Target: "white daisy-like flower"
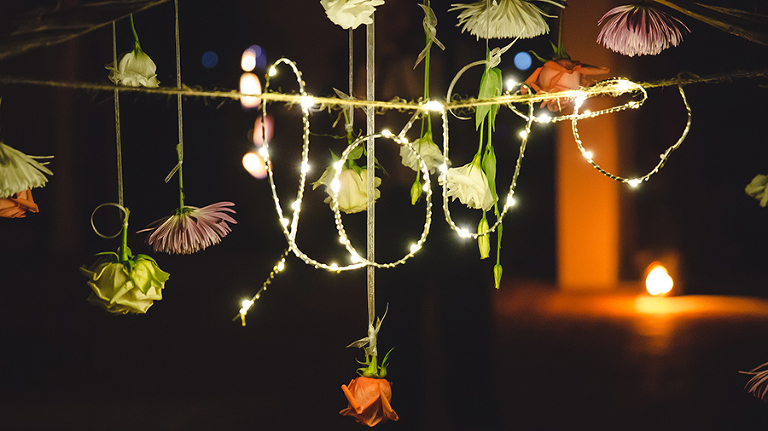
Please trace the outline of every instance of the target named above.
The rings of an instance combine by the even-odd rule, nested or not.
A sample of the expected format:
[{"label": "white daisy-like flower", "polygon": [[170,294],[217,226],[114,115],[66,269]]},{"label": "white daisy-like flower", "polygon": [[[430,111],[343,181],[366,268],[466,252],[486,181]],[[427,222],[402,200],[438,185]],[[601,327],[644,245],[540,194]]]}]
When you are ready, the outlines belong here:
[{"label": "white daisy-like flower", "polygon": [[[426,135],[422,138],[420,138],[410,144],[419,152],[422,159],[428,167],[430,173],[434,173],[445,161],[442,151],[436,144],[432,142],[431,135]],[[420,171],[418,160],[415,152],[410,149],[407,145],[402,145],[400,149],[400,155],[402,159],[402,164],[418,172]]]},{"label": "white daisy-like flower", "polygon": [[376,7],[384,4],[384,0],[321,0],[321,4],[325,10],[328,17],[333,23],[338,25],[345,29],[354,29],[363,24],[368,25],[372,23],[372,16]]},{"label": "white daisy-like flower", "polygon": [[[541,9],[525,0],[493,0],[489,3],[483,0],[469,4],[452,4],[450,11],[461,11],[458,17],[458,27],[463,25],[462,32],[467,31],[478,38],[532,38],[549,32],[549,27],[544,18],[550,16],[545,14]],[[563,7],[560,3],[549,0],[540,0],[551,4]]]},{"label": "white daisy-like flower", "polygon": [[47,177],[43,174],[53,175],[51,171],[35,159],[47,158],[51,157],[29,156],[11,147],[4,144],[0,141],[0,198],[7,198],[19,193],[33,188],[42,187],[47,183]]}]

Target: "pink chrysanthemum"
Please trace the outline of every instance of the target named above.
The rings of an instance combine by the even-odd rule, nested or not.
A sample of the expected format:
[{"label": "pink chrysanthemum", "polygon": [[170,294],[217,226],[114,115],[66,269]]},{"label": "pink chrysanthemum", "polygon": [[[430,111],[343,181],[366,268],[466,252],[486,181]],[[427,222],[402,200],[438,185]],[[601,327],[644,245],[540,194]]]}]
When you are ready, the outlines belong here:
[{"label": "pink chrysanthemum", "polygon": [[672,46],[676,46],[683,41],[683,32],[690,33],[689,29],[681,21],[665,12],[642,3],[636,4],[619,6],[612,9],[603,16],[597,24],[601,25],[605,23],[596,41],[611,50],[631,57],[637,55],[655,55]]},{"label": "pink chrysanthemum", "polygon": [[155,221],[147,228],[138,232],[152,231],[146,242],[151,245],[156,252],[165,252],[171,254],[191,254],[217,243],[231,231],[227,223],[237,223],[227,212],[236,213],[228,206],[234,206],[232,202],[221,202],[201,208],[186,206],[172,215]]},{"label": "pink chrysanthemum", "polygon": [[753,376],[746,385],[747,391],[765,402],[768,402],[768,363],[765,363],[748,372],[741,372],[744,374],[748,374]]}]

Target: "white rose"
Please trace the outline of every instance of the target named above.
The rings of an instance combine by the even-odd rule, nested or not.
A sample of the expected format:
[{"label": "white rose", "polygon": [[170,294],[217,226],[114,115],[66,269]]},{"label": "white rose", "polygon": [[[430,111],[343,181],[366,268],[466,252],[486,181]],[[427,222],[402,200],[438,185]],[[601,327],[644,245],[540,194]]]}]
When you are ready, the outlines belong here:
[{"label": "white rose", "polygon": [[372,23],[372,16],[376,6],[384,5],[384,0],[321,0],[321,4],[324,8],[328,17],[333,23],[338,25],[345,29],[354,29],[363,24],[368,25]]},{"label": "white rose", "polygon": [[745,187],[745,192],[749,195],[760,201],[760,205],[765,208],[768,203],[768,190],[766,190],[766,186],[768,183],[768,175],[758,175]]},{"label": "white rose", "polygon": [[88,278],[87,284],[93,290],[88,300],[115,314],[138,313],[145,313],[153,303],[153,300],[162,300],[162,290],[169,274],[161,270],[153,260],[146,258],[142,255],[138,256],[132,260],[130,273],[124,263],[116,262],[114,258],[102,258],[89,268],[80,268],[81,273]]},{"label": "white rose", "polygon": [[147,54],[137,47],[135,50],[123,55],[120,60],[117,70],[108,65],[107,67],[110,71],[109,79],[113,82],[118,85],[137,87],[141,86],[154,88],[159,86],[159,82],[156,76],[156,65]]},{"label": "white rose", "polygon": [[[338,193],[339,210],[349,214],[360,212],[367,209],[367,169],[362,169],[359,174],[352,169],[344,168],[338,177],[340,186]],[[326,186],[326,191],[330,196],[323,201],[327,203],[332,203],[330,188],[330,184],[333,178],[334,169],[332,166],[327,168],[319,180],[313,183],[313,190],[322,185]],[[381,179],[375,176],[375,187],[378,187],[381,183]],[[375,188],[375,200],[380,197],[380,191]]]},{"label": "white rose", "polygon": [[451,197],[455,200],[457,198],[469,208],[480,209],[487,211],[491,209],[496,201],[489,187],[487,178],[481,167],[479,156],[476,156],[472,163],[456,168],[450,168],[445,174],[440,176],[439,181],[441,185],[447,187],[447,196]]},{"label": "white rose", "polygon": [[[417,151],[426,164],[430,173],[434,173],[445,161],[443,154],[439,147],[431,141],[431,137],[428,135],[413,142],[412,145]],[[420,170],[416,153],[410,149],[406,144],[400,147],[400,155],[402,159],[402,164],[418,172]]]}]

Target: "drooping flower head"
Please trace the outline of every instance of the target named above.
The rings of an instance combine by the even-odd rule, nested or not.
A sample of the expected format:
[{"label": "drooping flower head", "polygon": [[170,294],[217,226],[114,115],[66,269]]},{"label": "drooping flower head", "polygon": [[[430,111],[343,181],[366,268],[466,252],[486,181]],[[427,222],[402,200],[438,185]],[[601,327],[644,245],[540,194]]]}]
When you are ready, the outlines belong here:
[{"label": "drooping flower head", "polygon": [[[358,171],[345,166],[339,175],[338,180],[338,194],[339,210],[349,214],[361,212],[367,210],[367,169],[361,167]],[[330,204],[332,203],[331,195],[333,186],[334,166],[329,166],[324,172],[318,181],[313,183],[313,190],[324,185],[329,196],[323,201]],[[377,187],[381,184],[381,179],[375,176],[374,186]],[[374,187],[375,192],[375,199],[380,198],[380,191]]]},{"label": "drooping flower head", "polygon": [[321,4],[325,10],[328,17],[333,23],[338,25],[345,29],[354,29],[363,24],[368,25],[372,23],[372,17],[376,7],[384,4],[384,0],[321,0]]},{"label": "drooping flower head", "polygon": [[[524,82],[533,89],[535,93],[554,93],[569,90],[576,90],[591,83],[586,75],[604,74],[609,72],[608,68],[591,66],[567,59],[561,59],[556,61],[548,61],[541,67],[536,69],[534,73]],[[561,97],[543,101],[541,106],[546,106],[551,112],[559,112],[571,102],[571,99],[566,97]],[[527,91],[524,87],[521,92],[526,95]]]},{"label": "drooping flower head", "polygon": [[598,36],[597,42],[611,50],[631,57],[637,55],[656,55],[671,46],[676,46],[683,40],[683,33],[690,33],[689,29],[681,21],[665,12],[643,3],[615,7],[606,13],[599,21],[598,25],[604,25]]},{"label": "drooping flower head", "polygon": [[30,190],[26,190],[15,194],[7,198],[0,198],[0,217],[7,218],[22,218],[26,217],[26,212],[30,211],[35,213],[39,212],[38,206],[34,201]]},{"label": "drooping flower head", "polygon": [[[418,151],[419,155],[425,163],[430,173],[434,173],[445,161],[443,153],[437,145],[433,142],[431,133],[425,133],[425,135],[410,144]],[[417,172],[420,172],[420,169],[416,153],[410,149],[408,145],[402,145],[400,148],[400,155],[402,160],[402,164],[412,169]]]},{"label": "drooping flower head", "polygon": [[750,393],[764,402],[768,402],[768,362],[761,365],[748,372],[740,372],[743,374],[753,375],[746,385],[746,389]]},{"label": "drooping flower head", "polygon": [[477,155],[471,163],[457,168],[451,168],[444,174],[439,177],[439,182],[447,188],[447,196],[454,200],[458,198],[460,202],[470,208],[488,211],[492,208],[497,199],[490,189],[487,177],[482,168],[479,155]]},{"label": "drooping flower head", "polygon": [[382,378],[358,377],[351,380],[348,385],[342,385],[341,387],[348,401],[348,407],[340,411],[340,414],[354,417],[357,422],[372,427],[379,423],[384,423],[388,420],[398,421],[399,417],[391,406],[392,391],[391,389],[392,383]]},{"label": "drooping flower head", "polygon": [[45,174],[52,175],[52,172],[41,163],[34,159],[39,158],[49,158],[43,157],[29,156],[7,145],[0,141],[0,198],[7,198],[30,189],[38,187],[43,187],[47,181]]},{"label": "drooping flower head", "polygon": [[201,208],[185,206],[178,210],[172,215],[155,221],[147,228],[138,232],[152,231],[146,242],[151,245],[155,251],[173,254],[190,254],[219,243],[231,230],[227,222],[234,224],[238,223],[226,212],[235,213],[235,211],[228,207],[235,205],[231,202],[221,202]]},{"label": "drooping flower head", "polygon": [[768,175],[758,175],[746,186],[745,191],[746,193],[759,201],[761,207],[766,207],[768,204]]},{"label": "drooping flower head", "polygon": [[158,87],[159,83],[156,73],[156,65],[148,55],[141,48],[135,28],[132,13],[130,19],[132,29],[134,37],[134,50],[125,54],[120,59],[116,69],[113,64],[106,65],[106,69],[110,70],[109,79],[117,85],[136,87],[142,86],[151,88]]},{"label": "drooping flower head", "polygon": [[[549,32],[549,27],[544,19],[546,15],[541,9],[525,0],[492,0],[489,5],[486,0],[482,0],[477,2],[468,4],[452,4],[450,11],[462,11],[458,16],[458,26],[462,26],[462,32],[468,31],[477,38],[532,38]],[[561,7],[559,3],[549,0],[541,0]]]}]

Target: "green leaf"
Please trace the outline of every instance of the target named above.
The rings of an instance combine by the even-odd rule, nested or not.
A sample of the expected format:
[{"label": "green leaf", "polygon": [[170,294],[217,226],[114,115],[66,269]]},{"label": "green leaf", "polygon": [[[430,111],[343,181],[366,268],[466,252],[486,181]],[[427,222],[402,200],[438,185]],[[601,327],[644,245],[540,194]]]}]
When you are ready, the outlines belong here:
[{"label": "green leaf", "polygon": [[364,146],[360,145],[353,150],[349,153],[348,158],[352,160],[356,160],[363,156],[364,150]]},{"label": "green leaf", "polygon": [[[486,69],[482,77],[481,81],[478,99],[489,99],[501,96],[503,88],[501,69],[495,68]],[[476,129],[480,128],[484,122],[485,118],[488,117],[491,124],[495,123],[495,116],[499,109],[499,105],[480,105],[476,111]]]}]

